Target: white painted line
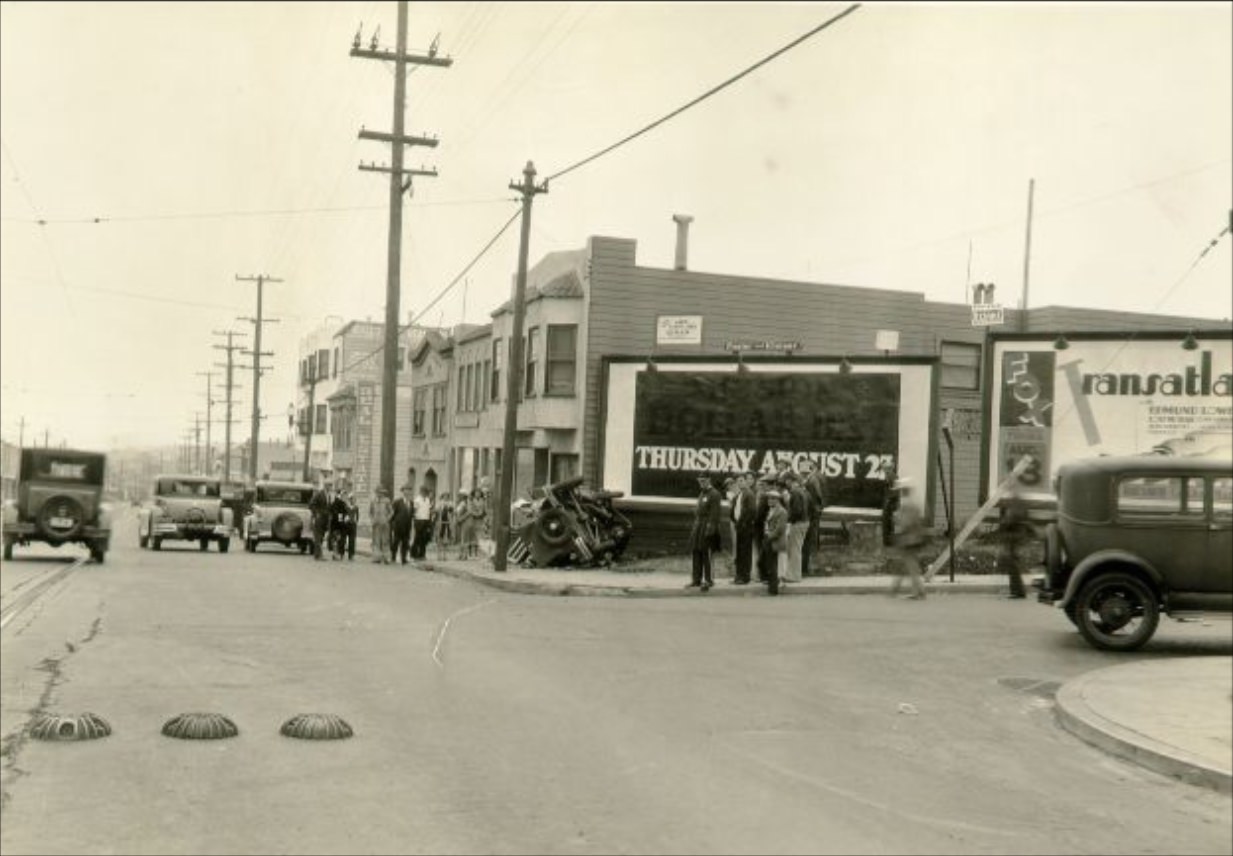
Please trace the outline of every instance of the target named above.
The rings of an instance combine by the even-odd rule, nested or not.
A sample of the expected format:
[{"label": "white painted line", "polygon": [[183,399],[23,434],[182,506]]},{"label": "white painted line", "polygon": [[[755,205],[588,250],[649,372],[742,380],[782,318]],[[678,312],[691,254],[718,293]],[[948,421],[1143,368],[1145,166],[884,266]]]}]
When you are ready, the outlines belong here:
[{"label": "white painted line", "polygon": [[434,646],[432,654],[433,659],[442,669],[444,665],[439,656],[439,652],[450,623],[455,618],[478,609],[491,603],[495,602],[495,599],[490,599],[458,611],[453,614],[444,621],[438,633]]}]

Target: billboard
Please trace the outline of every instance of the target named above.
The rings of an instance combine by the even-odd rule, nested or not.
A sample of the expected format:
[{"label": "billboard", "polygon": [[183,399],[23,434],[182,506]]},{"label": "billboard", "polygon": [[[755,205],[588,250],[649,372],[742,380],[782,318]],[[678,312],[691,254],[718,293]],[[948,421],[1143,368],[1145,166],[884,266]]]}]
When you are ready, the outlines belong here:
[{"label": "billboard", "polygon": [[1184,333],[1078,334],[1067,336],[1064,349],[1057,349],[1058,333],[993,335],[988,352],[988,445],[985,463],[984,496],[988,496],[1025,454],[1034,460],[1018,478],[1025,495],[1052,499],[1052,482],[1059,465],[1073,459],[1102,455],[1159,454],[1233,456],[1233,331],[1218,331],[1194,335],[1192,350],[1183,347]]},{"label": "billboard", "polygon": [[879,508],[888,464],[927,489],[930,474],[929,457],[934,435],[934,358],[884,359],[853,364],[851,373],[841,373],[834,362],[810,362],[796,358],[745,364],[741,372],[732,361],[683,358],[678,362],[657,359],[654,372],[642,361],[612,359],[607,366],[602,479],[606,489],[621,490],[630,498],[693,502],[698,493],[696,475],[703,470],[721,477],[741,472],[772,473],[781,459],[796,465],[809,458],[828,475],[834,505],[858,508]]}]

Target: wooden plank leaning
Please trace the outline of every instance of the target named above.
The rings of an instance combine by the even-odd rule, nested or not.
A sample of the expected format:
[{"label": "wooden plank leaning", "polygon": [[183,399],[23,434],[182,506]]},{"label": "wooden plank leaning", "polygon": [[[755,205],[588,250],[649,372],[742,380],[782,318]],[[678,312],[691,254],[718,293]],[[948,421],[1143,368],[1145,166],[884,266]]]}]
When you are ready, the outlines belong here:
[{"label": "wooden plank leaning", "polygon": [[[1020,458],[1007,476],[998,486],[986,501],[968,520],[953,542],[956,549],[963,544],[983,519],[986,514],[1008,491],[1010,487],[1033,460],[1032,455],[1025,455]],[[948,544],[934,561],[928,566],[923,575],[925,580],[931,579],[950,557],[951,546]]]}]

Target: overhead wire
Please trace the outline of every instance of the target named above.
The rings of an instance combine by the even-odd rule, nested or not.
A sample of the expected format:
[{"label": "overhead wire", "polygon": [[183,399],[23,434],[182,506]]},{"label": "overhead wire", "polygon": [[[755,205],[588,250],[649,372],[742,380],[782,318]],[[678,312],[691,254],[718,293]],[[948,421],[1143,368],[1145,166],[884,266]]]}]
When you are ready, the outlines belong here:
[{"label": "overhead wire", "polygon": [[[421,318],[452,290],[508,229],[521,215],[520,207],[497,231],[484,246],[450,282],[440,290],[436,296],[424,307],[411,315],[407,324],[398,326],[398,335],[413,327],[416,321]],[[378,346],[368,353],[348,363],[343,371],[349,371],[366,362],[382,352],[385,347],[384,340]]]},{"label": "overhead wire", "polygon": [[708,90],[699,96],[649,124],[601,150],[575,163],[548,176],[544,182],[549,182],[568,174],[634,140],[709,98],[844,18],[861,7],[861,3],[856,3],[746,68],[740,72]]}]

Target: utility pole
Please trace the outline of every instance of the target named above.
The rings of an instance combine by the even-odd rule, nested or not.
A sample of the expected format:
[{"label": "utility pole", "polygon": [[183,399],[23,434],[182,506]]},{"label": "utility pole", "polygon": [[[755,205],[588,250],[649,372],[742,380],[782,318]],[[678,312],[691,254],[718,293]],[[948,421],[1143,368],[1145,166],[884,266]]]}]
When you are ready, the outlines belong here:
[{"label": "utility pole", "polygon": [[452,65],[452,59],[437,57],[437,44],[435,40],[427,55],[411,55],[406,52],[407,30],[407,1],[399,0],[397,8],[397,27],[396,48],[394,52],[379,50],[377,36],[373,36],[368,49],[360,48],[361,34],[358,30],[352,44],[350,56],[394,62],[393,133],[371,132],[361,128],[359,138],[391,143],[391,167],[360,163],[360,170],[390,173],[389,196],[390,202],[382,390],[382,408],[379,483],[394,492],[394,459],[396,436],[398,356],[402,213],[402,194],[411,189],[413,175],[436,176],[436,169],[403,169],[403,147],[415,145],[434,147],[439,143],[436,138],[404,135],[406,68],[408,63],[446,67]]},{"label": "utility pole", "polygon": [[1034,178],[1029,180],[1025,249],[1023,281],[1022,304],[1020,314],[1020,332],[1028,332],[1028,307],[1031,237],[1033,214]]},{"label": "utility pole", "polygon": [[19,443],[18,445],[19,451],[24,448],[24,432],[25,420],[23,415],[19,421]]},{"label": "utility pole", "polygon": [[44,434],[44,448],[49,448],[49,429],[45,427]]},{"label": "utility pole", "polygon": [[206,455],[206,467],[205,474],[213,476],[212,459],[212,441],[211,432],[213,395],[212,380],[214,371],[196,372],[196,376],[203,376],[207,379],[206,388]]},{"label": "utility pole", "polygon": [[307,378],[310,388],[308,407],[303,424],[305,431],[305,447],[302,468],[302,477],[304,482],[315,482],[310,476],[310,457],[313,434],[316,428],[315,421],[315,388],[319,379],[316,359],[311,359],[306,365]]},{"label": "utility pole", "polygon": [[494,522],[495,530],[494,571],[506,571],[510,535],[509,526],[514,472],[516,464],[516,436],[517,412],[521,394],[523,371],[523,335],[528,249],[533,195],[548,192],[547,182],[537,186],[533,183],[536,171],[532,162],[528,161],[523,171],[524,181],[520,184],[511,181],[509,188],[522,193],[521,232],[510,341],[510,363],[507,375],[507,389],[502,459]]},{"label": "utility pole", "polygon": [[[232,343],[233,336],[238,335],[242,336],[245,334],[232,331],[212,331],[216,335],[225,335],[227,339],[227,345],[213,345],[214,349],[225,350],[227,354],[227,360],[225,364],[226,374],[225,427],[224,472],[223,479],[225,483],[231,481],[231,449],[232,403],[233,405],[232,392],[233,388],[239,388],[233,384],[233,351],[240,347]],[[215,366],[224,367],[216,362]]]},{"label": "utility pole", "polygon": [[193,450],[193,473],[199,475],[202,473],[201,466],[200,443],[201,431],[201,414],[195,411],[194,416],[195,422],[193,432],[194,441]]},{"label": "utility pole", "polygon": [[256,332],[253,351],[241,351],[253,357],[253,387],[249,466],[249,480],[254,483],[257,479],[257,464],[259,444],[260,404],[259,397],[262,356],[273,356],[273,352],[262,352],[261,347],[263,323],[277,323],[278,319],[263,319],[263,287],[266,282],[278,283],[283,281],[266,275],[248,276],[236,276],[236,281],[253,281],[257,283],[257,313],[255,318],[241,318],[237,320],[252,321]]}]

